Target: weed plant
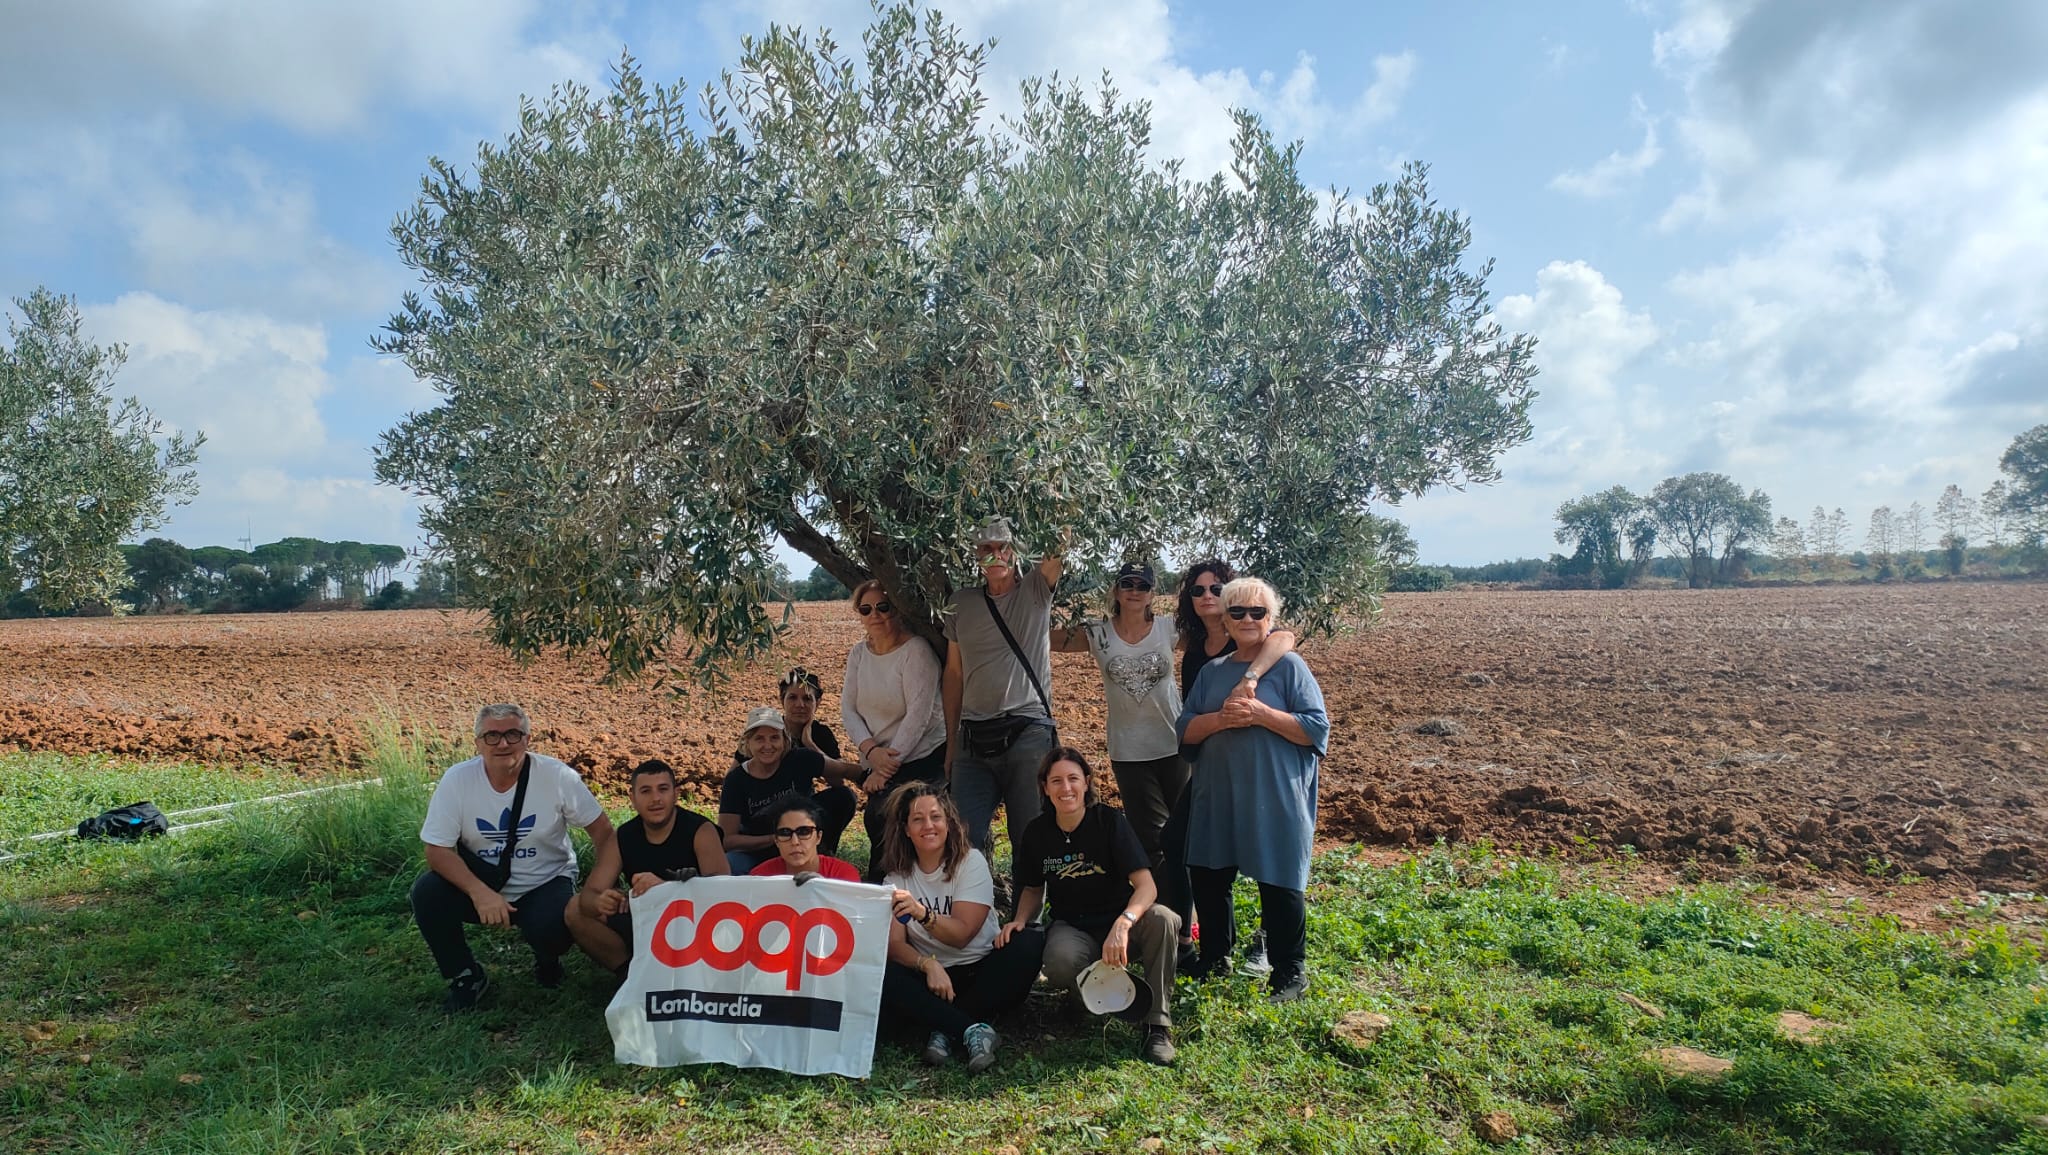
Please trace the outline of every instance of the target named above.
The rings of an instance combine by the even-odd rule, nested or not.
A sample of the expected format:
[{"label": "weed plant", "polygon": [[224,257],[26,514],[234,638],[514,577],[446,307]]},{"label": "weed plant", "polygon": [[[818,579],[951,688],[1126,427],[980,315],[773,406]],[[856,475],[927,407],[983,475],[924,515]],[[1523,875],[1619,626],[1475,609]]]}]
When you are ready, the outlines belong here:
[{"label": "weed plant", "polygon": [[[253,808],[229,825],[141,846],[57,849],[54,869],[0,874],[0,1151],[372,1151],[1128,1151],[1155,1137],[1170,1151],[1483,1151],[1474,1120],[1504,1110],[1520,1128],[1517,1151],[2048,1152],[2048,1008],[2039,949],[1993,928],[1929,937],[1876,917],[1845,925],[1760,908],[1734,889],[1684,889],[1643,902],[1569,880],[1557,867],[1441,848],[1389,869],[1340,851],[1317,858],[1311,885],[1312,997],[1276,1009],[1248,975],[1182,988],[1174,1009],[1181,1061],[1169,1070],[1136,1061],[1137,1035],[1122,1023],[1075,1019],[1043,992],[1005,1030],[1003,1058],[986,1076],[926,1068],[900,1043],[883,1042],[871,1079],[809,1078],[713,1066],[656,1071],[614,1064],[602,1016],[611,981],[575,958],[560,992],[537,989],[515,935],[476,930],[471,938],[498,982],[480,1011],[448,1019],[435,1009],[441,986],[405,910],[428,785],[447,750],[380,737],[377,786],[319,796],[296,808]],[[1643,1054],[1681,1044],[1735,1060],[1732,1073],[1712,1084],[1664,1076]],[[1329,1026],[1350,1009],[1383,1012],[1393,1024],[1364,1052],[1332,1040]],[[1773,1018],[1794,1009],[1841,1025],[1815,1045],[1780,1038]],[[1625,992],[1663,1011],[1661,1020],[1619,999]]]}]

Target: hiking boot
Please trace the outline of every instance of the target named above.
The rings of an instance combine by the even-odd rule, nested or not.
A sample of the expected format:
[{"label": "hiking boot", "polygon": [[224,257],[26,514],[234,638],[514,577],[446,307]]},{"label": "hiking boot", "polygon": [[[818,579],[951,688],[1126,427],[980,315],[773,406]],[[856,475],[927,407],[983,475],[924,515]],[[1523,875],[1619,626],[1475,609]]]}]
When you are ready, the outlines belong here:
[{"label": "hiking boot", "polygon": [[1285,972],[1277,972],[1271,977],[1268,1003],[1276,1005],[1297,1001],[1305,996],[1307,985],[1307,978],[1305,971],[1291,968]]},{"label": "hiking boot", "polygon": [[1274,969],[1269,960],[1264,930],[1260,929],[1254,931],[1248,942],[1244,955],[1244,969],[1251,974],[1261,976],[1270,975]]},{"label": "hiking boot", "polygon": [[1172,1065],[1176,1057],[1176,1050],[1171,1039],[1170,1028],[1164,1025],[1154,1025],[1146,1027],[1140,1055],[1147,1061],[1163,1066]]},{"label": "hiking boot", "polygon": [[930,1034],[921,1054],[923,1060],[927,1065],[940,1066],[950,1061],[953,1055],[950,1039],[944,1032],[935,1031]]},{"label": "hiking boot", "polygon": [[559,956],[540,955],[537,953],[532,971],[536,982],[542,989],[554,990],[560,988],[565,976],[565,967]]},{"label": "hiking boot", "polygon": [[472,967],[466,969],[449,983],[448,991],[442,1004],[443,1012],[451,1014],[469,1010],[476,1006],[488,988],[488,978],[480,968]]},{"label": "hiking boot", "polygon": [[965,1029],[964,1040],[967,1055],[966,1066],[969,1072],[978,1073],[994,1065],[999,1038],[994,1029],[986,1023],[976,1023]]}]

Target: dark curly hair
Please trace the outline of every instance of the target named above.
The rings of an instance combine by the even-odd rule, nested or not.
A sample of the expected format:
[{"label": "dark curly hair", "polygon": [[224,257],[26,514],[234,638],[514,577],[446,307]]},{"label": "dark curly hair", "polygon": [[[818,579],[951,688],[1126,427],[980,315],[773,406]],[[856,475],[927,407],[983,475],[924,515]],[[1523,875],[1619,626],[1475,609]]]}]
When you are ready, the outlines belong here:
[{"label": "dark curly hair", "polygon": [[1195,561],[1184,570],[1180,585],[1175,618],[1177,629],[1184,642],[1189,648],[1198,650],[1206,643],[1207,629],[1195,612],[1192,588],[1196,576],[1209,572],[1225,583],[1235,579],[1237,572],[1223,559],[1211,557]]}]

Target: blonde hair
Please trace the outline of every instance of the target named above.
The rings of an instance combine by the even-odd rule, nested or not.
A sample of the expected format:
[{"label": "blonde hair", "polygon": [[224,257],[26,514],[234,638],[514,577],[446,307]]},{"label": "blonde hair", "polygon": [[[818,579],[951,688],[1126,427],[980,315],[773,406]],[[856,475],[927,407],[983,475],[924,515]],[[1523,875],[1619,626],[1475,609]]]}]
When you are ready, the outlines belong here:
[{"label": "blonde hair", "polygon": [[1242,605],[1262,605],[1267,609],[1271,618],[1277,620],[1282,614],[1283,602],[1276,590],[1267,582],[1256,577],[1242,576],[1229,581],[1224,587],[1222,601],[1225,608]]}]

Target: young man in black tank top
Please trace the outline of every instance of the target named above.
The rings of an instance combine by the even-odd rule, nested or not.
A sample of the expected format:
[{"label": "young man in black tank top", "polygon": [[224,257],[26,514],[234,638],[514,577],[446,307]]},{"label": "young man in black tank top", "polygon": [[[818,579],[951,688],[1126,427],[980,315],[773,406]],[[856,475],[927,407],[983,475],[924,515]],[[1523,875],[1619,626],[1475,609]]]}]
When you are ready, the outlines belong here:
[{"label": "young man in black tank top", "polygon": [[628,896],[636,896],[660,882],[728,872],[721,831],[714,821],[676,805],[676,780],[670,765],[652,758],[633,769],[628,790],[637,817],[622,824],[615,837],[599,849],[589,877],[566,913],[566,922],[577,944],[597,963],[623,977],[634,946]]}]

